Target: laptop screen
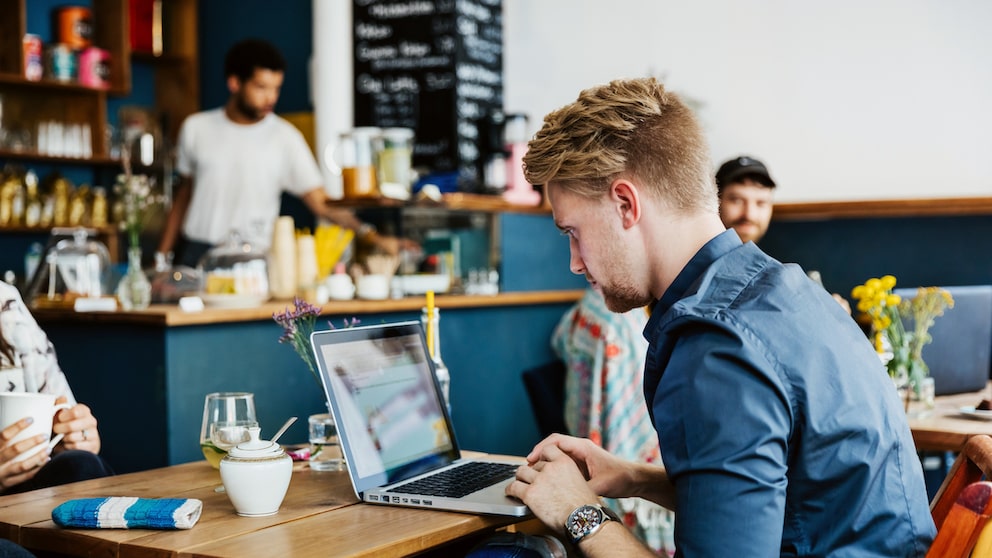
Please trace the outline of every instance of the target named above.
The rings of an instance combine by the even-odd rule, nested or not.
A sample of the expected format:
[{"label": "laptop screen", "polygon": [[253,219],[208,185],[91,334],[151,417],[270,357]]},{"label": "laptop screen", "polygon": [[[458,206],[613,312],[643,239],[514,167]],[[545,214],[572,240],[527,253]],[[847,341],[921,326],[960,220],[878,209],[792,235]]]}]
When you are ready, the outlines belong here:
[{"label": "laptop screen", "polygon": [[452,462],[459,456],[453,430],[447,419],[420,322],[403,322],[345,329],[314,332],[311,337],[323,385],[336,421],[343,451],[357,492],[403,480]]}]

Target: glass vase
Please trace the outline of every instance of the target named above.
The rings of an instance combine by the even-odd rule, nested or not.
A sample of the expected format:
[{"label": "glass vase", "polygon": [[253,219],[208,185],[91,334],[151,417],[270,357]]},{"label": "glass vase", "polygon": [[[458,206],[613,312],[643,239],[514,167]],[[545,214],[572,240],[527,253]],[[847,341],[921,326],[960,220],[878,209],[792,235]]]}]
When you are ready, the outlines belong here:
[{"label": "glass vase", "polygon": [[118,284],[116,293],[120,304],[123,310],[139,310],[147,308],[151,301],[151,284],[141,267],[142,248],[133,246],[128,248],[128,263],[126,271]]}]

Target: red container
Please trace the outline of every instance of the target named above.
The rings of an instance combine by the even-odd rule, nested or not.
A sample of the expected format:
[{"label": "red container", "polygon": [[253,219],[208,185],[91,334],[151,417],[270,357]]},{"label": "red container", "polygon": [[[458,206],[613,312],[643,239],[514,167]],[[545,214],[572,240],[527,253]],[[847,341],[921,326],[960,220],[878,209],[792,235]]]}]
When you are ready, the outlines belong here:
[{"label": "red container", "polygon": [[162,5],[161,0],[129,0],[130,36],[131,51],[159,55],[162,51]]},{"label": "red container", "polygon": [[92,46],[93,28],[93,17],[90,8],[83,6],[63,6],[55,10],[54,15],[56,42],[64,44],[74,50],[80,50]]}]

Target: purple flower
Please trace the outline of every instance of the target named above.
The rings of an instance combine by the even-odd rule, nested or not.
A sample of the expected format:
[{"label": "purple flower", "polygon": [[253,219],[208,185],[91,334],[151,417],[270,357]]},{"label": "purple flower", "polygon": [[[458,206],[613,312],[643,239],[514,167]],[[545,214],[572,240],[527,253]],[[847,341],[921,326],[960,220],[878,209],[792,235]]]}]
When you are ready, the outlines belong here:
[{"label": "purple flower", "polygon": [[[293,303],[293,309],[287,308],[282,312],[275,312],[272,316],[274,321],[283,328],[282,335],[278,338],[279,343],[290,344],[307,366],[316,381],[320,384],[315,358],[310,343],[310,337],[314,329],[316,318],[321,312],[321,308],[295,296]],[[361,321],[357,318],[352,318],[351,322],[344,320],[344,328],[356,327]],[[328,322],[330,329],[335,329],[332,323]]]}]

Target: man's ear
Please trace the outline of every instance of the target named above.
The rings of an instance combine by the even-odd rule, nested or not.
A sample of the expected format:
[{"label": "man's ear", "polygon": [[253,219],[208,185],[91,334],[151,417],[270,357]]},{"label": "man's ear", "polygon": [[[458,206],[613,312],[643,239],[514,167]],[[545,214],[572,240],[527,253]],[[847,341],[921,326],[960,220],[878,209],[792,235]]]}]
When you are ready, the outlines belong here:
[{"label": "man's ear", "polygon": [[617,178],[610,186],[610,199],[615,203],[618,213],[622,220],[624,228],[629,228],[639,221],[642,208],[637,186],[624,178]]},{"label": "man's ear", "polygon": [[233,94],[238,93],[241,87],[241,81],[237,76],[232,74],[226,79],[229,92]]}]

